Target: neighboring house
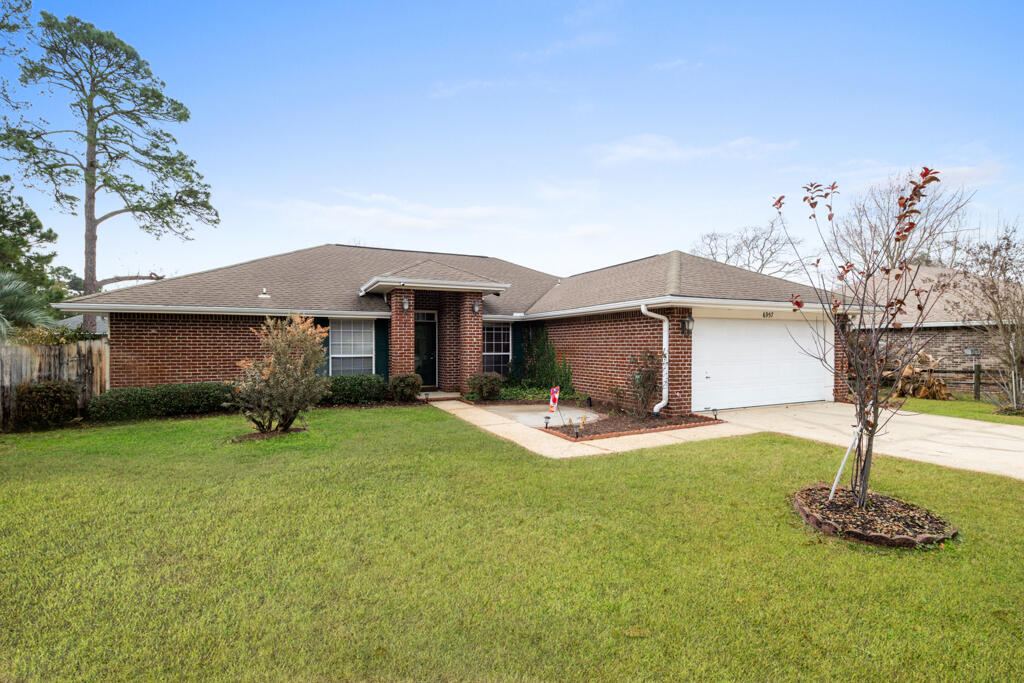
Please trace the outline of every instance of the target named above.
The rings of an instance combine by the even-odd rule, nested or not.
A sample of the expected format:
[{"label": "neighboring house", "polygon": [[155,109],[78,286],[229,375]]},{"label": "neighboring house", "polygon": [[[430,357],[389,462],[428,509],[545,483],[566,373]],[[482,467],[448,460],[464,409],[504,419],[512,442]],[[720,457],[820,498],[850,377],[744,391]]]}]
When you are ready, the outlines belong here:
[{"label": "neighboring house", "polygon": [[418,371],[425,385],[447,391],[465,390],[468,377],[482,370],[505,373],[520,350],[524,330],[543,325],[559,353],[570,361],[576,388],[601,401],[613,401],[615,387],[627,387],[633,355],[645,349],[668,348],[668,416],[702,410],[834,399],[834,377],[820,362],[800,350],[815,348],[815,337],[804,316],[816,320],[831,344],[832,332],[810,304],[796,314],[788,300],[794,294],[817,300],[808,287],[675,251],[564,278],[560,278],[492,257],[334,245],[324,245],[198,273],[82,297],[58,304],[65,311],[106,314],[109,318],[111,387],[234,379],[238,374],[237,362],[258,352],[254,329],[266,315],[307,314],[329,328],[329,371],[333,374],[375,373],[385,376]]},{"label": "neighboring house", "polygon": [[[996,359],[986,350],[986,335],[978,321],[964,321],[958,302],[969,295],[964,288],[956,285],[962,281],[954,269],[922,265],[916,279],[920,286],[927,287],[937,282],[949,282],[953,284],[932,307],[917,333],[920,339],[926,342],[923,350],[938,360],[937,374],[951,387],[968,390],[973,384],[973,369],[976,361],[980,361],[984,372],[996,367]],[[890,333],[897,337],[909,334],[909,329],[916,321],[916,311],[911,311],[896,319],[906,327]],[[980,357],[966,352],[980,350]]]},{"label": "neighboring house", "polygon": [[[70,329],[78,329],[82,327],[84,315],[75,315],[58,321],[58,325]],[[96,316],[96,328],[95,332],[98,334],[107,334],[108,330],[107,320],[106,316]]]}]

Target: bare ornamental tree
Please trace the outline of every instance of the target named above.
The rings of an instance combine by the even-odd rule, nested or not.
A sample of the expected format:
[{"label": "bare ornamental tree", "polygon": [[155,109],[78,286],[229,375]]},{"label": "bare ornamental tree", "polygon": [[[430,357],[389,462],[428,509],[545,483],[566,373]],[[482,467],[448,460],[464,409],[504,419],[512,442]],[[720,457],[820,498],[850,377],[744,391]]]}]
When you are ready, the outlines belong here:
[{"label": "bare ornamental tree", "polygon": [[[902,403],[894,400],[894,377],[898,377],[929,341],[921,326],[950,283],[943,280],[924,285],[918,282],[921,258],[948,237],[949,222],[928,220],[919,207],[927,196],[925,189],[939,182],[939,172],[925,167],[916,178],[911,179],[896,201],[893,216],[877,220],[839,220],[832,207],[839,188],[836,183],[826,186],[814,182],[804,186],[804,200],[823,246],[824,254],[805,270],[818,301],[806,303],[798,294],[791,298],[795,311],[803,310],[807,303],[816,303],[824,313],[827,325],[835,329],[834,337],[816,321],[807,319],[815,333],[814,349],[804,349],[845,381],[854,409],[857,427],[833,485],[833,496],[849,454],[855,452],[851,488],[858,508],[866,507],[875,439]],[[790,234],[782,212],[784,195],[774,201],[782,229]]]},{"label": "bare ornamental tree", "polygon": [[987,393],[986,398],[1000,409],[1018,412],[1024,410],[1024,236],[1016,224],[1004,224],[994,238],[988,241],[980,241],[965,250],[960,265],[963,274],[952,300],[952,307],[966,324],[978,331],[988,353],[995,356],[995,368],[988,372],[988,378],[997,388],[997,393]]}]

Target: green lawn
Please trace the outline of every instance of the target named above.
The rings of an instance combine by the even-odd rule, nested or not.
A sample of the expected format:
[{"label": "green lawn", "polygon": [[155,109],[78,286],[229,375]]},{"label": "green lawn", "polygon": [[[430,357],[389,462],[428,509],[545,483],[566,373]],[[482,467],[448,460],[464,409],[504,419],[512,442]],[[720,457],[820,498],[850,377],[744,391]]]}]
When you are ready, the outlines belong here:
[{"label": "green lawn", "polygon": [[907,399],[904,409],[909,411],[939,415],[964,418],[1024,426],[1024,417],[1009,415],[1000,415],[995,413],[995,408],[989,403],[973,400],[971,393],[964,394],[956,393],[956,401],[945,401],[911,398]]},{"label": "green lawn", "polygon": [[820,536],[800,523],[786,497],[800,485],[831,476],[842,452],[824,445],[769,434],[572,461],[542,459],[435,410],[425,407],[319,411],[310,415],[311,432],[263,442],[229,443],[246,426],[239,417],[157,422],[3,437],[0,443],[0,678],[384,679],[658,679],[703,677],[737,679],[1020,679],[1024,674],[1024,563],[1022,559],[1024,482],[881,457],[874,468],[876,489],[929,506],[960,525],[963,540],[929,551],[884,550]]}]

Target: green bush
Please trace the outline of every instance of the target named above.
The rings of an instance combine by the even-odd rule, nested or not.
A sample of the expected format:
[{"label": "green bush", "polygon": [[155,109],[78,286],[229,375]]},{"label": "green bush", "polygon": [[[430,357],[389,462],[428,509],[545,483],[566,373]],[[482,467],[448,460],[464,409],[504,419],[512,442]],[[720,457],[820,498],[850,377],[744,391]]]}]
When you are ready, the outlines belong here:
[{"label": "green bush", "polygon": [[422,388],[422,377],[415,373],[410,373],[406,374],[402,374],[391,377],[388,386],[391,394],[394,400],[400,402],[411,402],[416,400]]},{"label": "green bush", "polygon": [[375,375],[361,375],[335,376],[330,378],[329,392],[321,401],[321,405],[335,406],[342,405],[353,405],[382,402],[386,397],[387,385],[381,376]]},{"label": "green bush", "polygon": [[45,429],[63,426],[78,415],[78,387],[74,383],[66,381],[43,381],[40,382],[20,384],[15,389],[15,407],[13,417],[13,425],[15,429]]},{"label": "green bush", "polygon": [[88,419],[96,421],[115,421],[189,415],[200,415],[227,411],[225,403],[232,400],[233,394],[229,384],[216,382],[173,384],[115,389],[93,397],[88,404]]},{"label": "green bush", "polygon": [[503,385],[503,380],[500,374],[493,372],[482,372],[472,375],[467,382],[471,394],[476,397],[483,400],[493,400],[498,399]]},{"label": "green bush", "polygon": [[549,389],[559,385],[562,394],[573,394],[572,375],[570,365],[566,359],[559,360],[545,328],[526,329],[523,336],[522,355],[513,362],[511,370],[512,383],[527,388]]}]

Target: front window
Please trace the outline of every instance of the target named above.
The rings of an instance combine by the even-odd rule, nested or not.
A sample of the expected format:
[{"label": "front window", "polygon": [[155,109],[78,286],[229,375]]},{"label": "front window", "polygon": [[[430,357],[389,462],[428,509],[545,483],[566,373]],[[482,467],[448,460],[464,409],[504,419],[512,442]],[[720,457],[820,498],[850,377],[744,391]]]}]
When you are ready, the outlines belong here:
[{"label": "front window", "polygon": [[503,375],[507,374],[512,355],[511,332],[510,324],[484,324],[483,329],[483,372],[495,372]]},{"label": "front window", "polygon": [[334,319],[330,323],[330,375],[374,374],[374,320]]}]

